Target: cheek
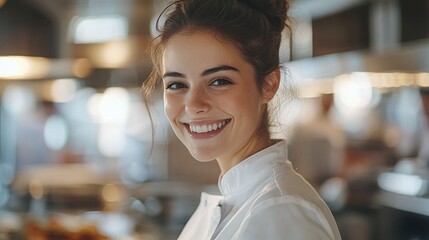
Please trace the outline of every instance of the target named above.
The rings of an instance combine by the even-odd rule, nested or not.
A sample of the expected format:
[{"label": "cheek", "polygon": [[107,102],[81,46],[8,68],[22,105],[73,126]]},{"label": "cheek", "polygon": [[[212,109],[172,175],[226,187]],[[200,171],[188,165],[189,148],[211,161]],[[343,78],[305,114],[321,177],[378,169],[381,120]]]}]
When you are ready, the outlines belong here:
[{"label": "cheek", "polygon": [[237,118],[242,119],[239,121],[248,121],[254,119],[258,119],[260,112],[261,106],[261,102],[260,98],[259,98],[254,95],[243,93],[229,98],[223,98],[224,103],[223,101],[222,105],[228,107],[228,111]]},{"label": "cheek", "polygon": [[258,125],[260,121],[262,112],[262,98],[258,90],[254,88],[249,88],[251,89],[247,89],[246,94],[242,94],[240,97],[239,102],[236,107],[241,114],[242,119],[241,120],[243,123],[243,127],[250,129],[258,128]]},{"label": "cheek", "polygon": [[164,111],[168,119],[171,123],[173,123],[175,118],[180,110],[180,102],[176,100],[174,100],[174,97],[166,95],[164,95]]},{"label": "cheek", "polygon": [[261,108],[262,102],[262,95],[256,87],[257,86],[249,86],[246,88],[244,88],[239,96],[237,96],[237,102],[242,105],[240,106],[242,107],[244,106],[247,110],[254,109],[252,110]]}]

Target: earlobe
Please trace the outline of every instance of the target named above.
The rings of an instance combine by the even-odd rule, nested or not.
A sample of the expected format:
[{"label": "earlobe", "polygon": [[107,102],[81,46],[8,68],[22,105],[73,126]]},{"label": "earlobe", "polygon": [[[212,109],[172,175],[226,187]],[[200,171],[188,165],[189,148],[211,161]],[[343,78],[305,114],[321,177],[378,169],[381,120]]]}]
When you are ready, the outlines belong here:
[{"label": "earlobe", "polygon": [[280,81],[280,70],[281,69],[277,68],[266,76],[264,81],[264,85],[262,90],[263,92],[263,101],[264,103],[268,103],[275,95],[279,87]]}]

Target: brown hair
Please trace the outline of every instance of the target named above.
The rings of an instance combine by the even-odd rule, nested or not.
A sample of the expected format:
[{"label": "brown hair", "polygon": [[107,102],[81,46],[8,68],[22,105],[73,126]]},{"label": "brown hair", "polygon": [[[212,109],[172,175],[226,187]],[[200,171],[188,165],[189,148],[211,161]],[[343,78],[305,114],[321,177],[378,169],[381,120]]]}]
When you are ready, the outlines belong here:
[{"label": "brown hair", "polygon": [[[178,0],[167,6],[161,13],[156,24],[156,28],[160,33],[158,37],[153,40],[151,52],[153,65],[153,69],[149,77],[143,84],[143,90],[146,97],[150,95],[160,81],[162,75],[161,68],[161,60],[163,48],[171,37],[180,32],[207,31],[232,42],[238,48],[242,55],[255,69],[257,84],[260,90],[262,89],[265,77],[273,71],[279,68],[279,51],[281,39],[281,33],[286,25],[289,3],[285,0]],[[268,114],[266,109],[262,121],[263,132],[268,132]],[[165,21],[161,29],[159,24],[163,16]]]}]

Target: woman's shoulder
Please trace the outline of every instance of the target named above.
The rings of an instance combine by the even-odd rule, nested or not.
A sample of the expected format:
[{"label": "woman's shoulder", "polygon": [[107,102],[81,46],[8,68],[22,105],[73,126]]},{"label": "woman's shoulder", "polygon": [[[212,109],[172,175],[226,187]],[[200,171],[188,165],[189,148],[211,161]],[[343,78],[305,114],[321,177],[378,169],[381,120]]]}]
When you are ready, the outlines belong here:
[{"label": "woman's shoulder", "polygon": [[[261,237],[267,234],[275,234],[279,236],[287,236],[283,234],[288,234],[291,239],[320,239],[340,239],[338,229],[334,219],[328,215],[316,204],[298,196],[289,195],[270,198],[262,201],[255,205],[248,213],[240,229],[241,234],[248,236],[255,236],[261,233]],[[257,226],[264,226],[262,229]],[[293,235],[299,238],[295,238],[291,235]],[[249,239],[247,238],[238,238],[241,239]],[[271,239],[278,239],[274,237]]]},{"label": "woman's shoulder", "polygon": [[262,198],[264,194],[268,197],[288,197],[293,196],[305,200],[312,202],[321,200],[320,196],[314,188],[299,174],[294,170],[292,165],[288,160],[282,165],[274,168],[273,172],[269,178],[263,183],[261,189],[263,189],[260,193]]},{"label": "woman's shoulder", "polygon": [[[308,239],[340,239],[338,229],[335,221],[330,210],[311,185],[303,179],[300,175],[293,171],[280,171],[272,176],[272,178],[264,184],[262,191],[258,192],[254,199],[252,206],[247,213],[246,222],[243,226],[246,229],[251,228],[260,224],[273,225],[271,227],[280,229],[271,229],[274,231],[279,231],[286,230],[309,237]],[[314,238],[312,236],[322,236]]]},{"label": "woman's shoulder", "polygon": [[306,211],[310,213],[320,214],[329,218],[332,217],[331,212],[326,204],[317,192],[307,181],[294,171],[284,171],[273,174],[272,178],[265,182],[261,188],[262,190],[255,193],[254,199],[251,210],[256,212],[260,209],[266,208],[268,207],[288,211],[291,209],[302,209],[299,211]]}]

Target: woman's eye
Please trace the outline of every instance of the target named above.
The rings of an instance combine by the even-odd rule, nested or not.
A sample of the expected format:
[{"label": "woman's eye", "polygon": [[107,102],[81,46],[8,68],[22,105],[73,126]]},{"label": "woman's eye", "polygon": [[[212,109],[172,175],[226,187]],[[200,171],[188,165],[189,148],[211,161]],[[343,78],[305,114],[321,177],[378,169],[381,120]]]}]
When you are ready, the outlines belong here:
[{"label": "woman's eye", "polygon": [[228,85],[233,83],[231,81],[227,79],[219,78],[220,79],[216,79],[209,85],[216,86],[223,86]]},{"label": "woman's eye", "polygon": [[171,82],[173,83],[169,83],[166,88],[167,89],[172,89],[174,90],[184,88],[186,87],[186,85],[182,83],[178,82]]}]

